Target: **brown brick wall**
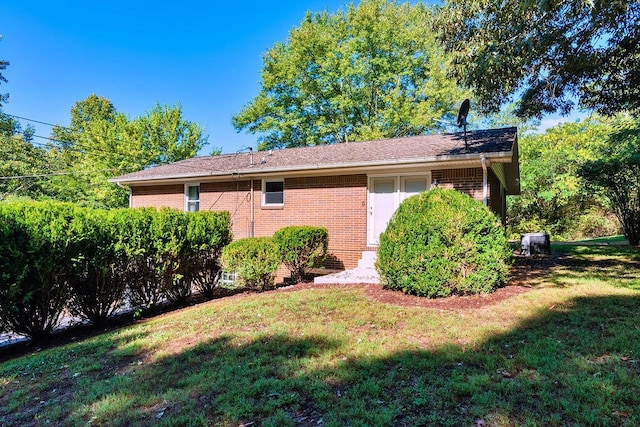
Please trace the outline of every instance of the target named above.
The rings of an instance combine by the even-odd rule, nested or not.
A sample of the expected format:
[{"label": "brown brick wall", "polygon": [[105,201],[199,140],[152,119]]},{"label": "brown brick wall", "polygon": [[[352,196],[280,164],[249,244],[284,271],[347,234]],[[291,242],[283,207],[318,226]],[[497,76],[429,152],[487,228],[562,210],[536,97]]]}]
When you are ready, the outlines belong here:
[{"label": "brown brick wall", "polygon": [[[233,180],[235,181],[208,183],[202,183],[200,187],[200,210],[227,211],[231,214],[234,239],[249,237],[250,223],[250,199],[251,195],[250,186],[250,180]],[[261,188],[257,186],[255,194],[260,195]]]},{"label": "brown brick wall", "polygon": [[[329,247],[330,257],[326,267],[333,268],[351,268],[356,265],[363,251],[375,249],[367,246],[367,191],[368,177],[364,174],[333,176],[289,178],[284,179],[284,207],[263,207],[261,202],[262,180],[254,180],[254,236],[271,236],[277,230],[288,225],[309,225],[326,227],[329,232]],[[250,215],[251,181],[238,179],[224,182],[202,183],[200,187],[200,210],[229,211],[232,219],[232,227],[235,239],[249,237],[251,228]],[[482,168],[469,168],[465,169],[432,170],[432,180],[438,180],[440,188],[454,188],[482,201]],[[167,206],[182,210],[184,206],[184,185],[132,187],[132,206]],[[489,202],[501,214],[500,183],[491,171],[489,177],[490,191]]]},{"label": "brown brick wall", "polygon": [[255,236],[269,236],[282,227],[293,225],[309,225],[327,227],[329,234],[329,250],[330,256],[327,264],[328,268],[353,268],[366,248],[367,194],[367,175],[362,174],[320,177],[288,178],[284,180],[284,208],[261,207],[261,180],[253,181],[256,192],[254,201],[255,211]]},{"label": "brown brick wall", "polygon": [[[291,225],[309,225],[326,227],[329,232],[329,247],[330,257],[326,267],[335,268],[350,268],[356,265],[366,245],[367,195],[367,175],[344,175],[344,176],[288,178],[284,182],[284,207],[262,207],[262,180],[254,180],[254,237],[270,236],[279,229]],[[248,179],[229,182],[203,183],[200,188],[200,207],[204,210],[226,210],[230,212],[232,220],[232,228],[235,239],[249,237],[251,228],[251,183]]]},{"label": "brown brick wall", "polygon": [[184,184],[177,184],[175,185],[165,185],[149,186],[131,187],[131,207],[137,208],[138,207],[168,207],[180,210],[184,210]]},{"label": "brown brick wall", "polygon": [[[479,201],[483,201],[483,173],[482,168],[468,168],[466,169],[458,169],[436,170],[432,171],[432,180],[438,180],[438,184],[440,188],[452,188],[467,194],[475,199]],[[504,204],[500,181],[490,168],[488,171],[488,206],[498,215],[504,220]]]},{"label": "brown brick wall", "polygon": [[439,188],[451,188],[467,194],[477,200],[482,201],[483,197],[483,189],[482,185],[483,179],[483,173],[482,168],[468,168],[466,169],[456,169],[436,170],[432,171],[432,180],[437,180]]}]

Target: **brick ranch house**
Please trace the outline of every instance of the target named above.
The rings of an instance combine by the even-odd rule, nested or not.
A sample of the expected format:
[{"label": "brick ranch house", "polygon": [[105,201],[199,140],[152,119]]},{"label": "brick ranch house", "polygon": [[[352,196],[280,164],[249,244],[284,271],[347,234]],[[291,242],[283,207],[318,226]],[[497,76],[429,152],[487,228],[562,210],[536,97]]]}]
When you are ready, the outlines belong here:
[{"label": "brick ranch house", "polygon": [[429,135],[350,143],[193,158],[132,173],[114,178],[109,181],[130,188],[130,207],[170,207],[187,211],[203,210],[230,211],[234,238],[257,236],[270,236],[277,230],[288,225],[310,225],[327,227],[329,234],[329,255],[327,268],[354,268],[363,252],[377,249],[379,236],[393,213],[404,198],[435,186],[457,189],[483,202],[505,220],[506,196],[520,194],[517,136],[516,127],[467,132],[467,145],[462,133]]}]

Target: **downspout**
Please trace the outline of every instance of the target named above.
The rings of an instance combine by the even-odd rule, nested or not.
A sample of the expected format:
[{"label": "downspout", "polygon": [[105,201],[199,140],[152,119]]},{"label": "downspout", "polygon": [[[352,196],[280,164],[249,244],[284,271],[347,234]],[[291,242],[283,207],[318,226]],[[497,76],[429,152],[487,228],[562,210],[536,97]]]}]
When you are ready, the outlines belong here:
[{"label": "downspout", "polygon": [[254,208],[254,182],[253,178],[250,178],[250,183],[251,181],[250,188],[250,226],[249,235],[250,237],[254,237],[254,219],[255,221],[254,215],[255,217]]},{"label": "downspout", "polygon": [[483,202],[484,206],[488,206],[488,179],[487,162],[486,157],[483,156],[481,160],[482,164],[483,176]]},{"label": "downspout", "polygon": [[118,181],[119,182],[116,182],[117,185],[122,188],[127,188],[129,193],[128,198],[128,207],[131,208],[132,208],[132,191],[131,187],[130,187],[123,185]]}]

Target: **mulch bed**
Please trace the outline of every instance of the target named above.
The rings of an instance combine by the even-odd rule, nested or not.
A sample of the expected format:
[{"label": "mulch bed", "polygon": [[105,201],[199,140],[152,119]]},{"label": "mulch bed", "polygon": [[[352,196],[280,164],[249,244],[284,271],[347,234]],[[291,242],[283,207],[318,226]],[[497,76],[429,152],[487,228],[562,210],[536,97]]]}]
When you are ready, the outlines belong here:
[{"label": "mulch bed", "polygon": [[531,283],[535,283],[539,279],[556,263],[555,259],[549,256],[529,257],[514,255],[515,261],[510,272],[510,280],[505,286],[490,294],[467,296],[453,296],[444,298],[432,299],[404,294],[398,291],[384,289],[381,285],[367,284],[324,284],[304,283],[277,289],[280,291],[296,291],[304,289],[315,289],[328,287],[349,289],[354,288],[364,288],[365,295],[376,302],[411,307],[420,307],[454,311],[465,309],[479,308],[485,306],[492,305],[517,295],[527,292],[531,290]]}]

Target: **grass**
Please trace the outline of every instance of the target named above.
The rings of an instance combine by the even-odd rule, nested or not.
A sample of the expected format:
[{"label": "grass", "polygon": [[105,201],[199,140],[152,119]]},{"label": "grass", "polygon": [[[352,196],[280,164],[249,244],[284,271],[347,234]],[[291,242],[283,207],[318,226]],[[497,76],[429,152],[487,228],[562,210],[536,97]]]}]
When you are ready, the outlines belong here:
[{"label": "grass", "polygon": [[0,425],[181,425],[260,426],[313,425],[337,426],[438,425],[640,425],[640,323],[636,320],[640,307],[640,251],[618,246],[556,246],[557,260],[545,275],[531,279],[530,291],[482,308],[454,311],[395,306],[374,302],[359,288],[323,288],[238,295],[181,310],[79,342],[17,358],[0,364]]}]

